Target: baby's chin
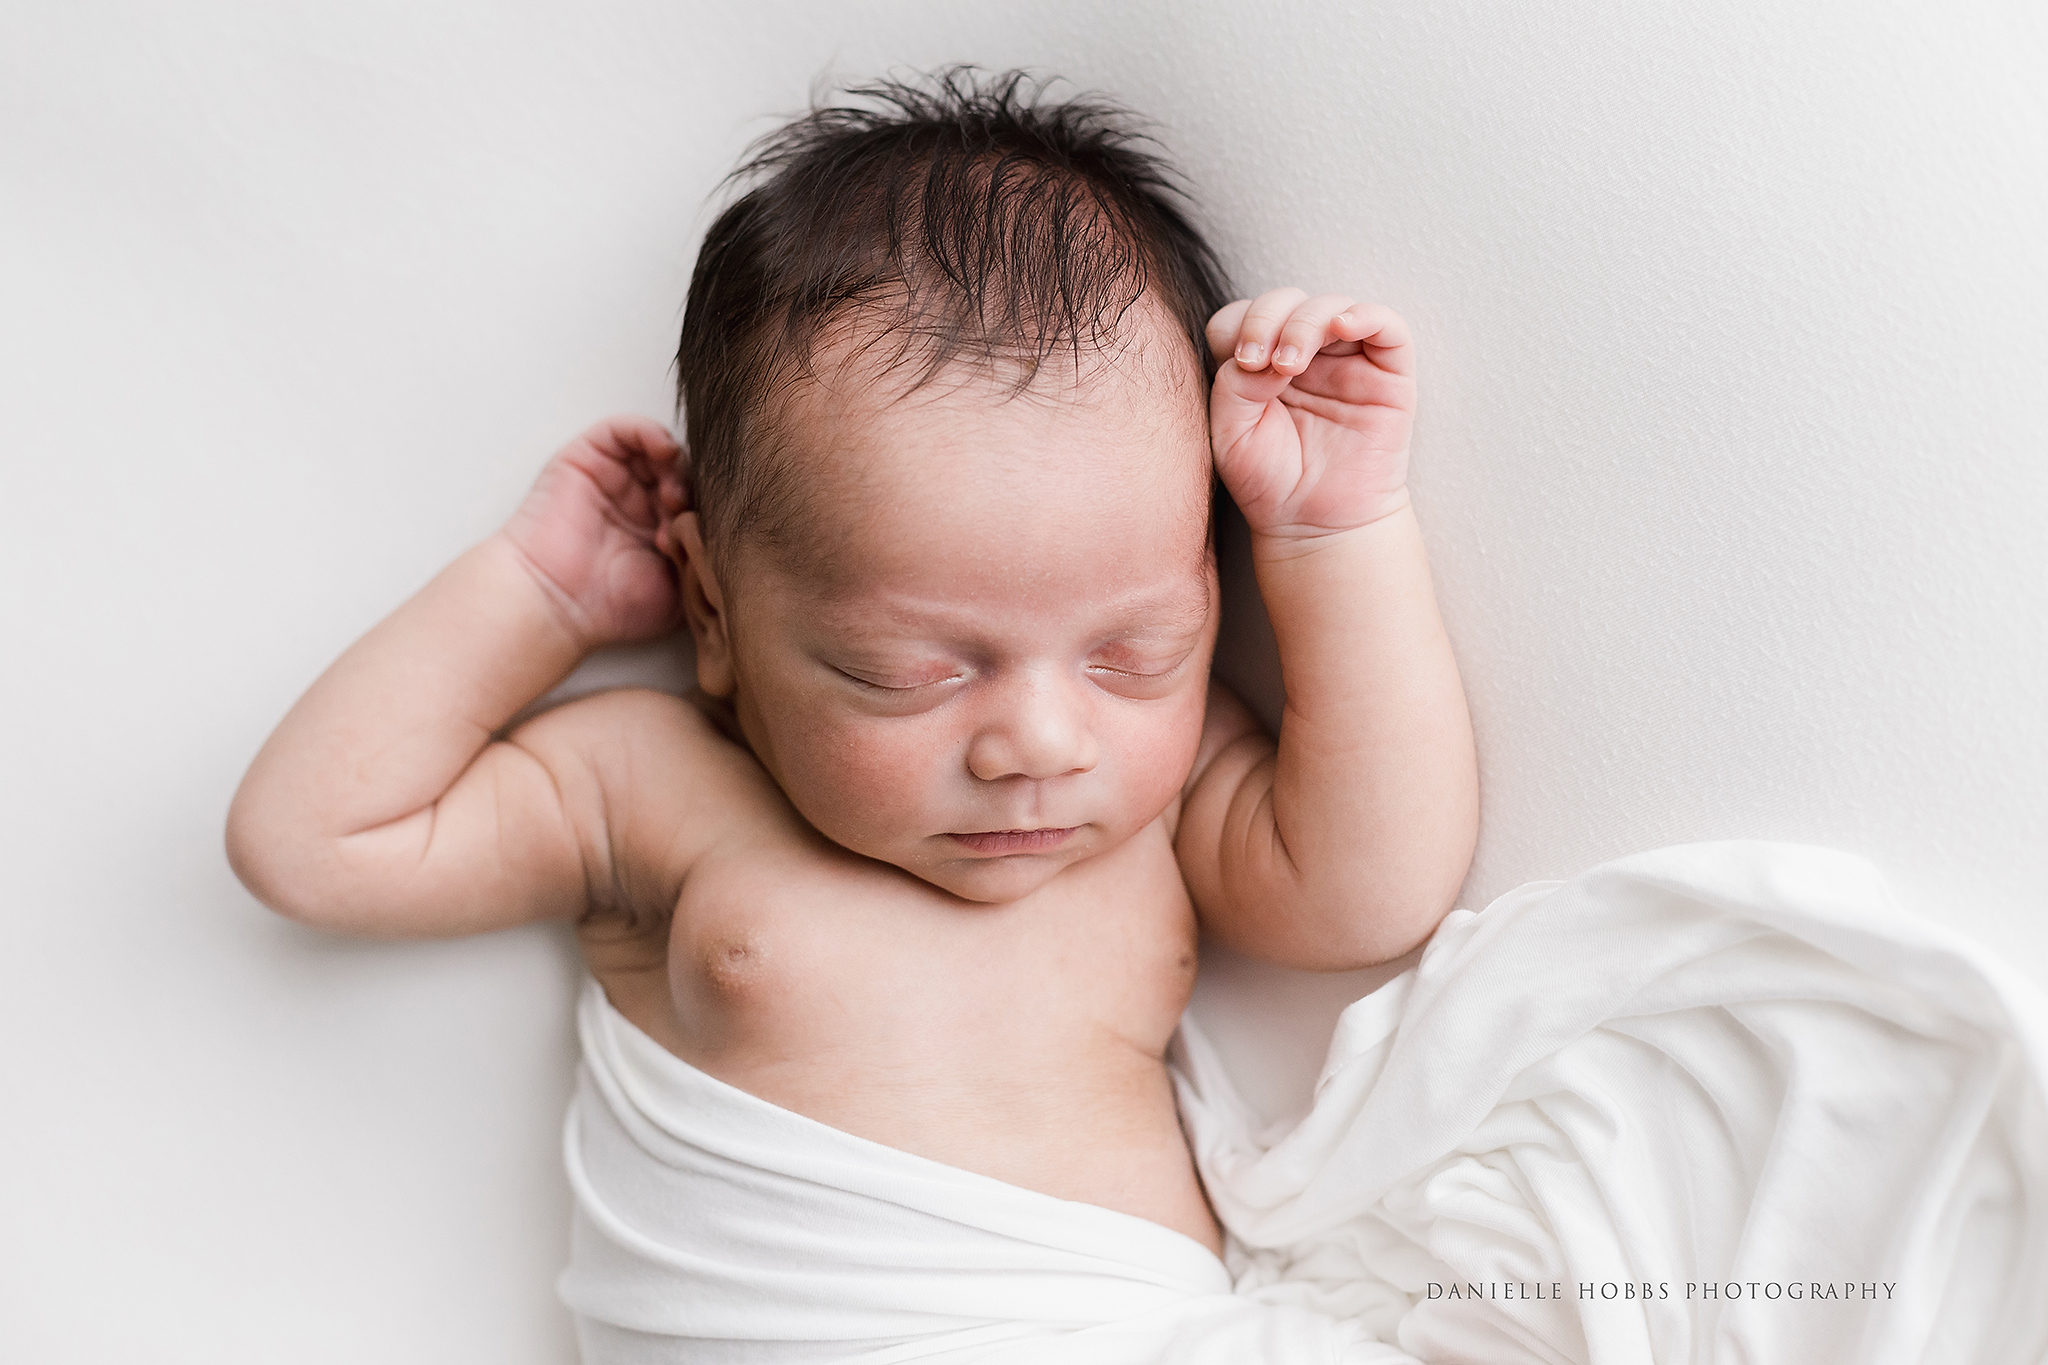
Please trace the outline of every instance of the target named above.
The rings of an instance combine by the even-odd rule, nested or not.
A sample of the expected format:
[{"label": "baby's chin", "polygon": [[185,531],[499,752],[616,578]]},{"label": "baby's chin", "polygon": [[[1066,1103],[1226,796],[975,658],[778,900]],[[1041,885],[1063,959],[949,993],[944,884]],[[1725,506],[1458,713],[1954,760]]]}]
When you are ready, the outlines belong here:
[{"label": "baby's chin", "polygon": [[1056,877],[1070,860],[1021,855],[964,866],[956,863],[904,868],[922,880],[965,901],[993,906],[1011,903],[1032,894]]},{"label": "baby's chin", "polygon": [[1098,848],[1069,848],[989,854],[963,849],[958,854],[942,846],[928,856],[896,864],[922,880],[961,899],[981,904],[1000,905],[1020,900],[1043,887],[1071,865],[1102,850]]}]

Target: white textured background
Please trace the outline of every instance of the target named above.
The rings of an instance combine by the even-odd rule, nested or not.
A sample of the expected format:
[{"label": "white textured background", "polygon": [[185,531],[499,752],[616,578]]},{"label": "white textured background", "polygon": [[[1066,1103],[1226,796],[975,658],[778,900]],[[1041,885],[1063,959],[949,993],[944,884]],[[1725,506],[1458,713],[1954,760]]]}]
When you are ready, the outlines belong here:
[{"label": "white textured background", "polygon": [[2026,0],[1775,4],[1770,0],[1097,4],[396,3],[7,5],[0,13],[0,562],[5,722],[0,728],[0,1358],[39,1362],[566,1362],[572,1347],[550,1290],[567,1224],[554,1147],[570,1069],[568,944],[547,930],[429,946],[323,940],[261,913],[225,869],[218,827],[238,772],[289,701],[338,649],[506,513],[555,444],[608,410],[667,411],[667,360],[707,192],[766,115],[799,107],[813,78],[959,59],[1050,67],[1153,113],[1194,180],[1241,285],[1343,286],[1392,301],[1419,331],[1425,370],[1415,486],[1480,729],[1486,824],[1466,903],[1642,846],[1740,834],[1829,842],[1875,856],[1929,914],[1974,932],[2047,981],[2048,317],[2044,11]]}]

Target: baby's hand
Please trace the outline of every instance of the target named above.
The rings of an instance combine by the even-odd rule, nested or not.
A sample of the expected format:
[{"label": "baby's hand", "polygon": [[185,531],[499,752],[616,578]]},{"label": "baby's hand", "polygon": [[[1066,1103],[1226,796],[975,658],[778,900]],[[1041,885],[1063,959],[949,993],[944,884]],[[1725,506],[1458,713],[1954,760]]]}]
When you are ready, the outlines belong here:
[{"label": "baby's hand", "polygon": [[1358,304],[1339,294],[1308,297],[1302,290],[1288,287],[1226,305],[1208,322],[1206,337],[1220,365],[1211,400],[1211,435],[1217,471],[1254,530],[1274,537],[1309,538],[1361,526],[1407,506],[1406,474],[1415,396],[1413,360],[1406,323],[1384,304]]},{"label": "baby's hand", "polygon": [[657,636],[680,623],[680,600],[675,569],[660,541],[671,517],[684,501],[677,468],[678,445],[666,429],[647,418],[619,417],[600,422],[569,443],[545,467],[528,496],[504,529],[585,649]]}]

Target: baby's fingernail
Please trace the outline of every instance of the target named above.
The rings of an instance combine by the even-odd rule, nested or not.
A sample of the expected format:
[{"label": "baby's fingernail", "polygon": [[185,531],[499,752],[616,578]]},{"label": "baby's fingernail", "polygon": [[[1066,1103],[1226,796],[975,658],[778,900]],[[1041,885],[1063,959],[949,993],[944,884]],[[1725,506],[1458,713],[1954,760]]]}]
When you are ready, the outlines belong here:
[{"label": "baby's fingernail", "polygon": [[1263,343],[1247,341],[1239,346],[1237,353],[1237,359],[1243,364],[1256,364],[1263,358],[1265,348]]},{"label": "baby's fingernail", "polygon": [[1275,353],[1274,360],[1275,364],[1281,366],[1290,366],[1296,363],[1300,354],[1298,348],[1289,345],[1281,348]]}]

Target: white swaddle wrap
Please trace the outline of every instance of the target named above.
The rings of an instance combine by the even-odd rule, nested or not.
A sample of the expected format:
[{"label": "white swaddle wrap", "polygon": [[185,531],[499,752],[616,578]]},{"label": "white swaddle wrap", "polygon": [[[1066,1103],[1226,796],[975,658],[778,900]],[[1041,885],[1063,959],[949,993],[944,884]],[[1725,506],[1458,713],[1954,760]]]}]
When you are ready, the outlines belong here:
[{"label": "white swaddle wrap", "polygon": [[1444,922],[1416,967],[1344,1012],[1309,1116],[1263,1132],[1192,1019],[1184,1022],[1173,1059],[1190,1141],[1232,1243],[1230,1271],[1191,1240],[1145,1221],[1019,1189],[842,1134],[697,1073],[616,1015],[593,984],[581,1004],[585,1064],[566,1139],[577,1226],[562,1293],[579,1315],[587,1362],[1072,1361],[1085,1365],[1357,1365],[1377,1361],[1684,1362],[1719,1360],[2040,1362],[2048,1350],[2048,1007],[2038,992],[1958,937],[1899,912],[1869,864],[1825,850],[1759,843],[1667,848],[1605,865],[1566,883],[1535,883]]},{"label": "white swaddle wrap", "polygon": [[852,1136],[759,1099],[690,1067],[622,1017],[593,981],[578,1004],[584,1059],[564,1142],[575,1207],[571,1261],[559,1288],[576,1315],[585,1365],[751,1365],[755,1362],[1061,1360],[1087,1365],[1278,1360],[1350,1365],[1400,1358],[1387,1348],[1362,1343],[1363,1331],[1302,1309],[1270,1309],[1232,1295],[1230,1274],[1207,1248],[1157,1223],[1009,1185]]}]

